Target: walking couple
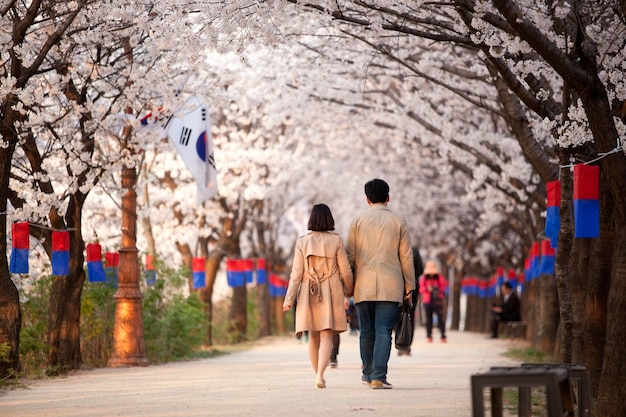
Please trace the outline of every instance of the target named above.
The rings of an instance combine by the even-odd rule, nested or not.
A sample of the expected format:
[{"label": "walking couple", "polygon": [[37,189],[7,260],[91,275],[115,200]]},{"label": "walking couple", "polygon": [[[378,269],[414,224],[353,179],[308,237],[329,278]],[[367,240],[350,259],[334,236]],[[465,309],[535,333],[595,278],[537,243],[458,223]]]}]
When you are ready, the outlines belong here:
[{"label": "walking couple", "polygon": [[309,331],[309,355],[316,378],[315,383],[318,388],[326,388],[324,373],[331,353],[333,332],[342,332],[347,330],[344,298],[353,296],[360,325],[360,349],[362,364],[362,381],[373,389],[391,389],[392,385],[387,380],[387,372],[392,343],[392,332],[398,312],[398,306],[415,291],[415,277],[412,249],[406,222],[388,209],[389,185],[381,179],[373,179],[364,185],[369,210],[354,219],[350,225],[346,247],[339,235],[334,232],[334,220],[328,206],[321,204],[315,205],[311,212],[308,227],[309,233],[297,239],[289,285],[283,305],[283,311],[288,311],[297,301],[295,333]]}]

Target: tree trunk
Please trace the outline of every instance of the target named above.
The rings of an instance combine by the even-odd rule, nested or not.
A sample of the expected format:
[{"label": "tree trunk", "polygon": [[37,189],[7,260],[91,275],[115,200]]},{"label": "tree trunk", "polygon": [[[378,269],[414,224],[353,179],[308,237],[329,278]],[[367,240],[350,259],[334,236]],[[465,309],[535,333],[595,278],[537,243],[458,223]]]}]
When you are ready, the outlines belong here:
[{"label": "tree trunk", "polygon": [[[19,347],[21,324],[21,314],[18,291],[10,277],[8,264],[6,254],[6,238],[0,240],[0,344],[6,343],[10,348],[8,357],[8,361],[0,361],[0,379],[8,376],[19,370]],[[4,234],[6,237],[6,222],[2,221],[0,227],[0,235]]]},{"label": "tree trunk", "polygon": [[[19,366],[19,348],[21,324],[21,312],[18,291],[10,276],[8,259],[6,255],[8,238],[7,233],[7,203],[9,196],[9,182],[12,158],[17,140],[11,128],[3,128],[7,122],[5,113],[4,123],[0,126],[0,137],[9,142],[8,146],[0,151],[0,214],[0,241],[0,344],[7,343],[10,348],[8,362],[0,361],[0,378],[10,375],[13,371],[17,371]],[[13,104],[9,99],[4,105],[8,108]]]},{"label": "tree trunk", "polygon": [[[48,339],[49,349],[47,371],[48,375],[55,375],[59,373],[66,373],[71,370],[79,369],[82,364],[82,359],[80,349],[80,333],[79,329],[80,317],[80,303],[85,275],[83,267],[84,261],[83,255],[84,249],[84,243],[77,243],[75,238],[71,240],[74,245],[70,245],[70,274],[66,276],[59,276],[55,277],[51,288],[48,309]],[[83,246],[77,248],[76,245]],[[77,256],[76,251],[80,252]]]},{"label": "tree trunk", "polygon": [[263,337],[271,335],[270,316],[270,305],[269,288],[267,283],[263,284],[257,284],[258,298],[259,326],[259,337]]},{"label": "tree trunk", "polygon": [[[587,240],[583,242],[574,239],[573,232],[570,232],[572,242],[568,261],[570,282],[570,286],[572,294],[572,302],[573,324],[572,332],[571,363],[580,364],[587,362],[585,351],[585,330],[584,332],[586,302],[587,296],[586,292],[589,260],[590,246],[591,242]],[[557,257],[560,252],[557,251]]]},{"label": "tree trunk", "polygon": [[452,330],[459,330],[460,324],[461,286],[461,282],[462,272],[458,271],[453,267],[449,269],[452,271],[453,278],[454,280],[452,284],[453,295],[452,300],[452,312],[450,328]]},{"label": "tree trunk", "polygon": [[233,287],[233,292],[229,318],[230,318],[230,335],[235,343],[247,340],[247,289],[244,282],[244,286]]},{"label": "tree trunk", "polygon": [[624,387],[626,387],[626,374],[623,370],[624,358],[623,351],[626,344],[626,324],[624,318],[624,311],[626,311],[626,255],[626,219],[619,210],[615,210],[615,245],[612,253],[613,261],[609,295],[608,300],[608,312],[606,326],[606,343],[604,351],[604,358],[597,399],[597,416],[615,417],[622,416],[626,406],[626,395],[624,395]]},{"label": "tree trunk", "polygon": [[525,320],[527,324],[527,338],[531,345],[531,346],[537,347],[537,342],[536,338],[537,332],[537,292],[536,288],[538,284],[537,278],[530,281],[525,281],[523,300],[521,306],[521,312],[523,320]]},{"label": "tree trunk", "polygon": [[52,374],[63,373],[80,368],[82,364],[82,358],[80,350],[80,315],[82,291],[85,279],[84,262],[85,243],[82,237],[82,210],[86,195],[77,192],[71,196],[66,215],[66,223],[75,230],[70,232],[70,267],[68,276],[58,276],[54,278],[50,292],[50,297],[48,305],[48,341],[49,347],[47,373]]},{"label": "tree trunk", "polygon": [[537,343],[539,348],[543,351],[553,355],[556,347],[555,341],[558,334],[559,318],[559,309],[556,282],[552,275],[542,275],[537,279],[539,286],[539,295],[538,299],[539,303],[538,331],[538,338]]},{"label": "tree trunk", "polygon": [[224,254],[220,251],[215,250],[215,251],[210,252],[206,258],[206,267],[205,271],[206,277],[206,287],[200,290],[200,296],[205,306],[205,312],[208,324],[206,342],[208,346],[213,346],[212,337],[213,313],[212,295],[218,271],[222,260],[224,258]]},{"label": "tree trunk", "polygon": [[[257,255],[261,256],[265,256],[265,263],[266,283],[262,284],[259,284],[257,279],[257,305],[259,317],[259,337],[269,336],[271,333],[270,318],[270,302],[268,282],[268,273],[267,262],[268,246],[265,237],[266,227],[266,223],[259,221],[255,221],[258,251]],[[260,211],[261,211],[263,207],[262,202],[258,203]]]},{"label": "tree trunk", "polygon": [[[183,265],[185,265],[189,270],[188,282],[188,286],[190,293],[197,291],[193,287],[193,273],[192,269],[193,255],[190,248],[188,244],[183,244],[176,242],[176,246],[181,256]],[[205,259],[205,266],[206,264],[206,255],[202,255]]]},{"label": "tree trunk", "polygon": [[[561,195],[560,216],[561,221],[558,239],[558,247],[556,251],[555,264],[555,275],[557,287],[560,317],[559,336],[559,348],[558,357],[561,363],[571,363],[572,359],[573,336],[574,326],[574,314],[572,300],[579,299],[580,288],[572,284],[571,272],[569,260],[569,256],[573,245],[572,212],[571,206],[572,202],[572,196],[571,175],[567,171],[562,173],[561,180]],[[560,152],[559,158],[561,162],[567,161],[568,154],[564,152]]]},{"label": "tree trunk", "polygon": [[[583,318],[584,350],[585,362],[589,368],[591,382],[590,382],[593,398],[597,396],[603,365],[605,349],[607,317],[607,306],[614,246],[614,222],[601,222],[600,237],[592,240],[588,243],[582,240],[581,245],[584,249],[584,254],[581,258],[581,263],[585,261],[580,278],[585,280],[585,306]],[[613,198],[601,186],[600,199],[600,208],[601,218],[608,219],[613,216]]]},{"label": "tree trunk", "polygon": [[[593,248],[590,271],[596,273],[597,287],[592,288],[596,293],[598,298],[597,311],[589,312],[602,314],[602,309],[606,308],[606,342],[603,353],[602,370],[598,387],[597,406],[599,415],[610,417],[621,416],[626,408],[626,397],[623,393],[623,388],[626,384],[626,374],[620,371],[623,367],[623,347],[626,342],[626,322],[623,318],[624,307],[626,300],[626,233],[626,158],[622,151],[600,159],[601,173],[600,195],[601,205],[601,236]],[[581,97],[598,152],[608,152],[614,149],[618,135],[607,95],[603,85],[594,71],[593,76],[587,83],[579,85],[577,89]],[[595,70],[595,60],[583,61],[589,71]],[[587,345],[596,347],[596,343],[602,344],[602,340],[590,339]],[[604,304],[606,291],[608,291],[608,305]],[[604,235],[608,239],[614,238],[613,242],[604,240]],[[605,280],[610,280],[610,287],[606,286]],[[612,225],[613,231],[608,230]]]}]

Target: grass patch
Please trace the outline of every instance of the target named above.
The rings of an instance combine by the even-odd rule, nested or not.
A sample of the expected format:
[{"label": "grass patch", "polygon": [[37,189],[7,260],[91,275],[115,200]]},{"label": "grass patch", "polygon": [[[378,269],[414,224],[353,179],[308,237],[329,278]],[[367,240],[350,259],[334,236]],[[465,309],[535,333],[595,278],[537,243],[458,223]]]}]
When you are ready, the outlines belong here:
[{"label": "grass patch", "polygon": [[[543,364],[554,362],[552,356],[538,349],[530,347],[526,348],[511,348],[503,355],[522,363]],[[531,416],[543,416],[547,412],[546,403],[546,395],[544,387],[533,387],[531,390],[531,405]],[[518,415],[519,393],[517,388],[508,387],[503,389],[503,408],[513,415]]]},{"label": "grass patch", "polygon": [[550,363],[553,361],[552,356],[538,349],[532,348],[511,348],[503,355],[509,358],[517,360],[523,363]]}]

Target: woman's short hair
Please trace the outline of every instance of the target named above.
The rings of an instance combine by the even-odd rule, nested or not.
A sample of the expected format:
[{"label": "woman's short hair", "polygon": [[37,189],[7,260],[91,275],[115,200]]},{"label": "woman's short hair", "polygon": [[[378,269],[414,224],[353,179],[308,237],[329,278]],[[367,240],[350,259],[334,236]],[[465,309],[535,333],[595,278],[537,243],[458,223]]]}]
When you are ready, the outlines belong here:
[{"label": "woman's short hair", "polygon": [[318,204],[313,206],[310,216],[308,224],[308,230],[315,231],[329,231],[334,230],[334,219],[330,209],[327,205],[323,204]]}]

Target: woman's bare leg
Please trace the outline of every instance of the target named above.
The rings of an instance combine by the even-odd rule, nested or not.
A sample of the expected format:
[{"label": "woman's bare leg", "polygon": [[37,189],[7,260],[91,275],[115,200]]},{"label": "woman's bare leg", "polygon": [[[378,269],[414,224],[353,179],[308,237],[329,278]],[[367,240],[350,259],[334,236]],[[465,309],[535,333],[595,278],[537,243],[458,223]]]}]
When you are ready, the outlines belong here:
[{"label": "woman's bare leg", "polygon": [[316,383],[319,388],[325,388],[324,373],[326,368],[329,361],[333,345],[332,339],[333,337],[333,331],[329,329],[319,332],[319,340],[320,338],[319,346],[318,361],[316,375]]},{"label": "woman's bare leg", "polygon": [[320,343],[320,331],[309,331],[309,337],[308,350],[311,363],[315,374],[317,375],[318,371]]}]

